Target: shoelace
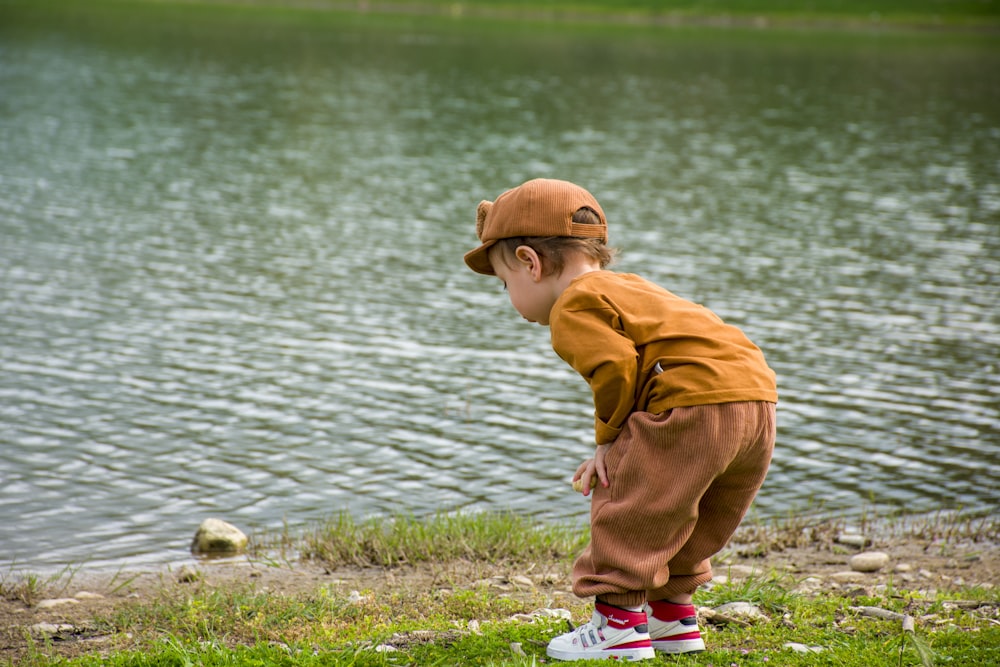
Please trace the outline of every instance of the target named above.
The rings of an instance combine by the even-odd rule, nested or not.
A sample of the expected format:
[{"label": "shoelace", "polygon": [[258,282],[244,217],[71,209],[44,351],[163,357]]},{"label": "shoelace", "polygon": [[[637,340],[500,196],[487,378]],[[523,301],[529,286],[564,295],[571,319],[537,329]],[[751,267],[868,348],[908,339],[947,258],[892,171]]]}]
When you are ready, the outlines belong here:
[{"label": "shoelace", "polygon": [[591,620],[582,625],[571,630],[575,639],[579,639],[582,646],[593,646],[605,640],[602,630],[603,626],[595,626]]}]

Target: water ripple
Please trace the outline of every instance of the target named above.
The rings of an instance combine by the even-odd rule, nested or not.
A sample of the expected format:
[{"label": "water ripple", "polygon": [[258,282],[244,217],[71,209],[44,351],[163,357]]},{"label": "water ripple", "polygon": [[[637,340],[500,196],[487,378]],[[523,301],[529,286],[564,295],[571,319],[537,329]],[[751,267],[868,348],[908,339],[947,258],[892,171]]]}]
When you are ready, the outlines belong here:
[{"label": "water ripple", "polygon": [[[563,171],[596,191],[613,221],[613,242],[625,249],[619,269],[641,273],[744,327],[765,350],[780,379],[779,447],[755,512],[778,515],[812,502],[850,513],[872,501],[921,511],[945,508],[995,509],[1000,475],[997,349],[1000,345],[1000,235],[996,108],[976,102],[997,96],[990,58],[972,53],[962,67],[982,69],[963,105],[951,97],[947,70],[908,95],[867,77],[866,51],[800,50],[790,63],[778,48],[711,45],[692,62],[691,45],[607,43],[610,60],[585,66],[548,42],[529,37],[506,59],[481,60],[479,40],[459,38],[418,46],[386,35],[372,43],[332,31],[305,68],[296,49],[270,35],[267,62],[234,36],[235,55],[197,48],[115,47],[72,30],[55,39],[10,36],[0,107],[0,231],[0,564],[120,563],[183,559],[196,521],[218,515],[251,529],[303,526],[341,510],[361,515],[509,508],[543,518],[584,521],[589,504],[569,491],[567,479],[592,449],[590,400],[585,385],[550,350],[546,330],[519,322],[496,283],[470,274],[459,259],[470,243],[473,204],[524,178]],[[890,52],[881,61],[903,82],[932,54]],[[605,103],[581,108],[575,90],[593,90]]]}]

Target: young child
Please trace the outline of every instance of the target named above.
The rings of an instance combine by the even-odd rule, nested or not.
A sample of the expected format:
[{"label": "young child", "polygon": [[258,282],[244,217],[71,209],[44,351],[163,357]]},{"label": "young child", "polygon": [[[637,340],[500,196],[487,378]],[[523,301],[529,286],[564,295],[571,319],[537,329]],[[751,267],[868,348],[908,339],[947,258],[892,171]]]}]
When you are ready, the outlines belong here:
[{"label": "young child", "polygon": [[730,540],[765,478],[775,442],[776,379],[759,349],[738,328],[728,325],[712,312],[635,275],[606,271],[615,253],[607,246],[607,222],[601,207],[589,191],[563,180],[535,179],[501,194],[494,202],[482,201],[477,209],[477,234],[482,244],[463,257],[471,270],[502,279],[513,306],[526,320],[550,327],[553,350],[588,382],[594,399],[596,447],[593,457],[580,464],[572,479],[586,497],[593,487],[590,544],[573,566],[573,591],[579,597],[595,596],[595,609],[590,622],[549,642],[547,654],[559,660],[606,658],[635,660],[654,657],[656,650],[671,654],[705,650],[691,597],[696,588],[713,577],[709,559]]}]

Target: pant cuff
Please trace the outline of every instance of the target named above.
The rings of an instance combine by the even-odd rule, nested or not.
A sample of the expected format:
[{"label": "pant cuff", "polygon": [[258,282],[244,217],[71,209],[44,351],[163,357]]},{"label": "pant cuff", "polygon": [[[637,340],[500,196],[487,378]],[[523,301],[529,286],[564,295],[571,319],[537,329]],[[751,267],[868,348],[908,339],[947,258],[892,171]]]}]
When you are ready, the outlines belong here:
[{"label": "pant cuff", "polygon": [[712,580],[712,571],[695,575],[671,576],[668,582],[665,586],[658,589],[649,591],[648,599],[655,600],[665,600],[680,594],[692,594],[703,584]]},{"label": "pant cuff", "polygon": [[625,593],[604,593],[597,596],[600,601],[618,607],[642,607],[646,601],[646,596],[645,591],[630,591]]}]

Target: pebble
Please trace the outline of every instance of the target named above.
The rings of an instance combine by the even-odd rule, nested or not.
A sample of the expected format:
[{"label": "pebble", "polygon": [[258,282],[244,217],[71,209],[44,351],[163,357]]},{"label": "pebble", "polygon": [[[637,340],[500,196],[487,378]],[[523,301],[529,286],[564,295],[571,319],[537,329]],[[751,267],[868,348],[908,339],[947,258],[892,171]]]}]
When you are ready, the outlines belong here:
[{"label": "pebble", "polygon": [[859,572],[876,572],[888,565],[890,559],[887,553],[874,551],[872,552],[864,552],[857,554],[850,559],[849,563],[852,570]]},{"label": "pebble", "polygon": [[87,591],[79,591],[73,597],[79,600],[93,600],[104,599],[104,596],[100,594]]},{"label": "pebble", "polygon": [[562,578],[561,574],[557,572],[548,572],[536,576],[538,583],[543,585],[548,584],[555,584],[559,582]]},{"label": "pebble", "polygon": [[506,576],[494,576],[489,578],[475,581],[471,586],[476,587],[487,586],[485,587],[495,588],[506,591],[512,588]]},{"label": "pebble", "polygon": [[740,601],[736,601],[727,603],[713,609],[717,613],[736,617],[755,618],[766,619],[767,617],[758,607],[748,602]]},{"label": "pebble", "polygon": [[357,590],[352,590],[348,597],[348,601],[353,604],[358,605],[364,604],[368,602],[372,601],[373,597],[371,594],[363,595]]},{"label": "pebble", "polygon": [[247,536],[235,526],[220,519],[208,518],[201,523],[195,534],[190,547],[193,554],[219,554],[238,553],[244,550],[248,542]]},{"label": "pebble", "polygon": [[821,577],[810,576],[800,581],[796,587],[794,592],[803,595],[809,595],[817,593],[824,587],[824,581]]},{"label": "pebble", "polygon": [[55,608],[61,606],[79,604],[79,600],[71,598],[58,598],[56,599],[48,599],[39,601],[36,606],[37,609],[42,610]]},{"label": "pebble", "polygon": [[871,540],[863,535],[855,533],[843,533],[837,536],[836,541],[841,544],[863,548],[871,543]]},{"label": "pebble", "polygon": [[67,624],[56,624],[43,622],[32,625],[28,628],[30,632],[38,634],[46,634],[50,635],[62,632],[66,632],[74,630],[74,626]]},{"label": "pebble", "polygon": [[509,619],[523,622],[533,622],[537,619],[572,619],[572,615],[569,610],[561,608],[541,608],[533,611],[529,614],[520,613],[512,616]]},{"label": "pebble", "polygon": [[795,642],[787,642],[782,646],[789,648],[798,653],[818,653],[823,651],[823,648],[819,646],[811,646]]}]

